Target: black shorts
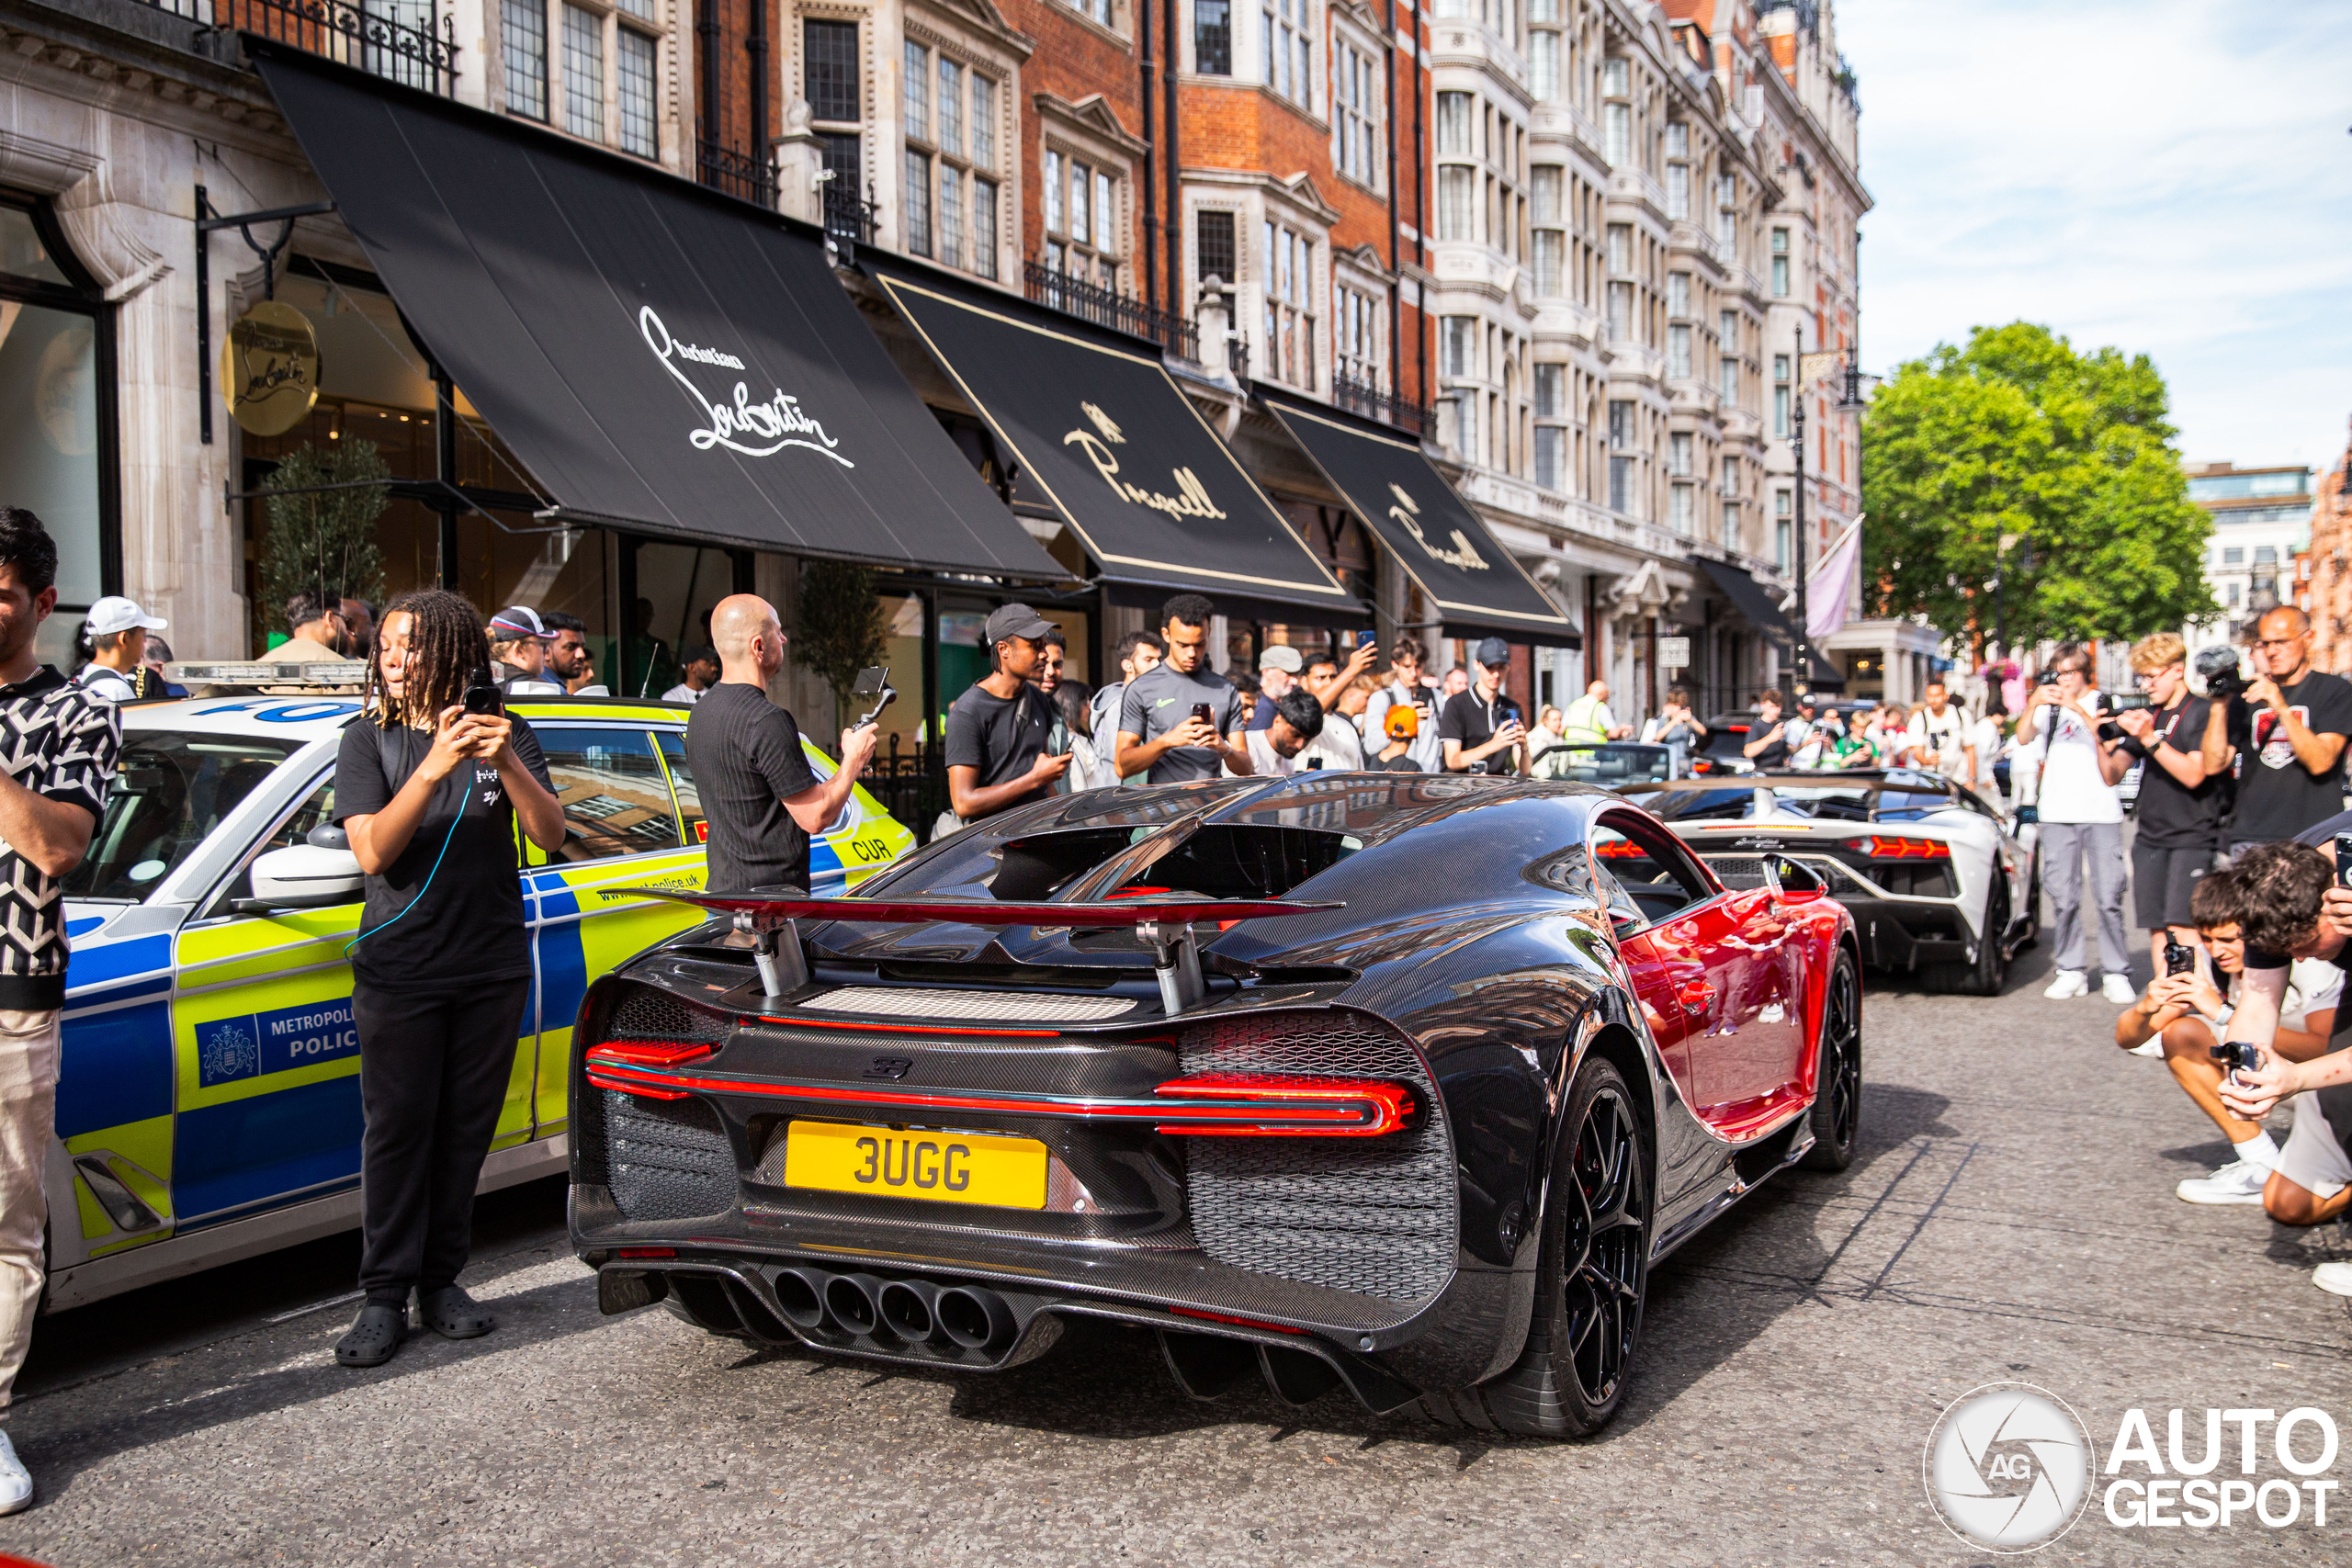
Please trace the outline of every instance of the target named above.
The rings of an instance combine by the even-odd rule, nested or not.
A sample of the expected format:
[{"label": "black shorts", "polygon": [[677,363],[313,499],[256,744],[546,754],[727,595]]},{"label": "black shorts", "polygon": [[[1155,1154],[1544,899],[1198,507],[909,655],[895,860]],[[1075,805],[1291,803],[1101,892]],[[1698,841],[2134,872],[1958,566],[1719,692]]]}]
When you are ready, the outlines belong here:
[{"label": "black shorts", "polygon": [[2137,923],[2150,931],[2169,926],[2189,927],[2191,899],[2197,881],[2213,868],[2217,852],[2211,849],[2173,849],[2135,843],[2131,853]]}]

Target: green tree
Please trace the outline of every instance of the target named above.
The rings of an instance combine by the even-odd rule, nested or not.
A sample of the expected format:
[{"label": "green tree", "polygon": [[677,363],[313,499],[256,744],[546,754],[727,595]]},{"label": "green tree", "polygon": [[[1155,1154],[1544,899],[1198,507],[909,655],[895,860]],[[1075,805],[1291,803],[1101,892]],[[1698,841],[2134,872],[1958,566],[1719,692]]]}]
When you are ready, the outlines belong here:
[{"label": "green tree", "polygon": [[261,487],[267,493],[267,530],[260,568],[263,625],[277,627],[282,607],[297,592],[335,592],[380,604],[384,578],[376,528],[389,502],[390,468],[373,443],[348,439],[322,453],[307,444],[286,457]]},{"label": "green tree", "polygon": [[799,566],[798,616],[788,645],[795,661],[828,683],[835,699],[835,731],[846,722],[851,689],[862,670],[882,662],[888,645],[888,630],[875,590],[874,572],[868,568],[844,562],[807,558]]},{"label": "green tree", "polygon": [[1925,358],[1906,363],[1879,389],[1863,419],[1864,581],[1880,615],[1922,614],[1949,634],[1978,641],[1999,633],[2012,645],[2050,637],[2127,639],[2218,613],[2202,575],[2211,519],[2188,501],[2163,379],[2148,358],[2108,347],[2084,355],[2044,327],[2018,322],[1973,331],[1964,349],[1942,344]]}]

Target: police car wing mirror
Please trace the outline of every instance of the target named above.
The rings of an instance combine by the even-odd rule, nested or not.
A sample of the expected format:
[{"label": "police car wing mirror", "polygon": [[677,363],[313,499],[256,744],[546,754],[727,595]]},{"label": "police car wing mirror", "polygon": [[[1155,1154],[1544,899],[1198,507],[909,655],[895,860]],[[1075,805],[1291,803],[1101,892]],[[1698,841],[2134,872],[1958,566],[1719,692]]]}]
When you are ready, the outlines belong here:
[{"label": "police car wing mirror", "polygon": [[356,857],[347,849],[334,849],[303,844],[271,851],[254,859],[249,873],[254,897],[232,901],[232,911],[242,914],[263,914],[274,910],[328,907],[355,901],[362,896],[365,878]]},{"label": "police car wing mirror", "polygon": [[874,699],[874,706],[860,718],[853,728],[863,728],[874,725],[882,712],[895,700],[897,694],[888,682],[889,671],[888,666],[867,667],[860,672],[852,689],[852,697],[861,700]]}]

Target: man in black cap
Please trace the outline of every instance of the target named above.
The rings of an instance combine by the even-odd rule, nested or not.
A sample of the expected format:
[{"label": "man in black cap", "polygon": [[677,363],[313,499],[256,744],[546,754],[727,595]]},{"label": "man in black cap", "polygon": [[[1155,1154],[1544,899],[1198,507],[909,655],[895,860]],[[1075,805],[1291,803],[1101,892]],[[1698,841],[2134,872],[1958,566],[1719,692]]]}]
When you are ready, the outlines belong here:
[{"label": "man in black cap", "polygon": [[1500,637],[1490,637],[1478,643],[1472,656],[1477,671],[1472,687],[1447,699],[1439,718],[1445,771],[1481,773],[1520,773],[1525,731],[1517,703],[1500,691],[1510,665],[1510,646]]},{"label": "man in black cap", "polygon": [[993,651],[994,671],[957,697],[946,715],[944,731],[950,804],[956,817],[966,824],[1050,793],[1064,774],[1070,754],[1049,752],[1046,742],[1056,716],[1052,700],[1031,682],[1054,626],[1028,605],[1018,603],[1002,605],[988,616],[984,633]]}]

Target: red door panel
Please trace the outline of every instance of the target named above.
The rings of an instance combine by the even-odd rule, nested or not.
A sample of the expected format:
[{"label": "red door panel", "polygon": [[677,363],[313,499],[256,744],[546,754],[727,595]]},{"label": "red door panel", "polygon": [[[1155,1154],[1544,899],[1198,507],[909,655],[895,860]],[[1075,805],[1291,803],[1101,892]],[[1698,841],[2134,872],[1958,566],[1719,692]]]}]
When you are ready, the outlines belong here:
[{"label": "red door panel", "polygon": [[1677,1088],[1694,1110],[1702,1109],[1704,1075],[1696,1059],[1724,1015],[1726,992],[1718,955],[1736,932],[1739,920],[1719,897],[1626,941],[1621,949],[1634,978],[1635,989]]}]

